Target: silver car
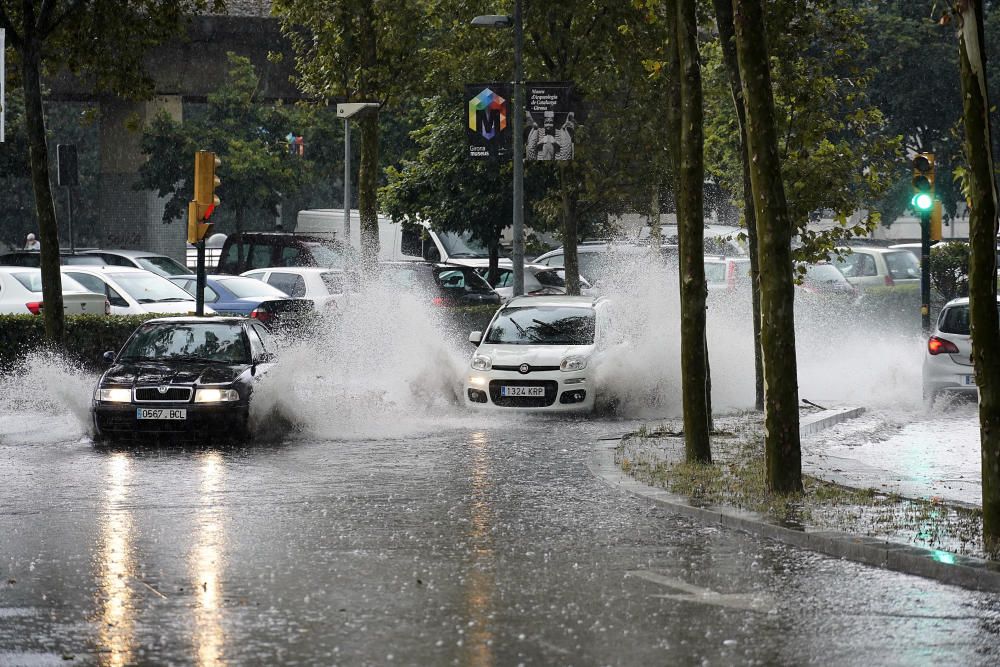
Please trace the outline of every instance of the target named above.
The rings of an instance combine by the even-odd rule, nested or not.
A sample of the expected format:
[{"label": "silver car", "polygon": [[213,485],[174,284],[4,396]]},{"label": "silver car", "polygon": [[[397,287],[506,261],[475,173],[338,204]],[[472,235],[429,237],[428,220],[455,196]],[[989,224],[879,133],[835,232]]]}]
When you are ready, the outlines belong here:
[{"label": "silver car", "polygon": [[[975,394],[977,390],[972,355],[972,346],[970,334],[970,320],[969,299],[966,297],[950,300],[939,314],[935,328],[928,340],[926,352],[923,363],[923,393],[925,399],[932,400],[943,391],[971,394]],[[998,298],[998,308],[1000,308],[1000,298]]]}]

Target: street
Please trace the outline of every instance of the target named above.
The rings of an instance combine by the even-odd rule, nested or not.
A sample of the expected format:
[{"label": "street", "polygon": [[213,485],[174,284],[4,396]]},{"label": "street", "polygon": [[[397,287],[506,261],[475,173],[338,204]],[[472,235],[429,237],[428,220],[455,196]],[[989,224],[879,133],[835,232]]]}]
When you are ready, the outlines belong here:
[{"label": "street", "polygon": [[69,414],[54,420],[53,436],[24,435],[33,415],[22,413],[0,426],[0,533],[3,537],[0,594],[0,664],[462,664],[995,664],[999,657],[1000,605],[996,597],[831,559],[734,532],[700,526],[605,485],[586,468],[593,444],[636,426],[622,421],[485,420],[479,429],[465,416],[440,414],[436,431],[413,437],[319,438],[308,435],[233,449],[169,447],[103,448],[92,445]]}]

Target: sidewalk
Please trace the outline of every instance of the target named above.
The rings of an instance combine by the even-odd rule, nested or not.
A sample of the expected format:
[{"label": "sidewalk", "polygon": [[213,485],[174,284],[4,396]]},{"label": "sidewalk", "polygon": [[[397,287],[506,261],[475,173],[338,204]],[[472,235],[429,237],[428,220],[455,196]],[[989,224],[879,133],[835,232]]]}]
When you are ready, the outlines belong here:
[{"label": "sidewalk", "polygon": [[[968,510],[981,507],[981,480],[969,459],[968,433],[928,443],[910,433],[907,418],[886,428],[882,414],[866,414],[860,407],[804,411],[801,422],[804,475],[846,487],[886,494],[883,505],[836,504],[832,507],[806,499],[801,505],[803,521],[782,520],[722,502],[714,505],[677,494],[651,484],[648,471],[657,465],[683,461],[683,439],[669,432],[660,437],[639,437],[612,443],[598,443],[590,468],[611,485],[670,506],[673,511],[707,522],[734,528],[838,557],[927,577],[970,588],[1000,592],[1000,563],[982,560],[970,540]],[[722,467],[746,454],[719,437],[713,443],[713,457]],[[743,416],[719,419],[716,427],[723,431],[758,428]],[[656,426],[679,429],[681,425],[658,422]],[[629,460],[630,475],[622,471],[623,460]],[[966,449],[956,453],[956,442]],[[851,445],[844,438],[858,437]],[[874,434],[872,442],[863,439]]]}]

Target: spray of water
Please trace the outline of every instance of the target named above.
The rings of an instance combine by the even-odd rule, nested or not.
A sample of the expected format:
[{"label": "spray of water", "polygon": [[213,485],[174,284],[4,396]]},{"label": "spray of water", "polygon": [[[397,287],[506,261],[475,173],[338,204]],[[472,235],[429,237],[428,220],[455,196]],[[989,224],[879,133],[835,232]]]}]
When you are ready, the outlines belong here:
[{"label": "spray of water", "polygon": [[46,442],[68,440],[91,434],[92,426],[89,412],[91,400],[98,376],[63,355],[50,351],[39,351],[28,354],[20,365],[0,377],[0,414],[5,422],[0,437],[23,442]]}]

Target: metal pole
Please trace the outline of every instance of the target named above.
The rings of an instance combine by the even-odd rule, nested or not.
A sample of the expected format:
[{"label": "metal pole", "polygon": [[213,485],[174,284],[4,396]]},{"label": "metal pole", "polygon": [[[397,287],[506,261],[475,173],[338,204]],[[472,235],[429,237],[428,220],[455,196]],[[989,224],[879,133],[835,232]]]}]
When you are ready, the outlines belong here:
[{"label": "metal pole", "polygon": [[524,152],[523,134],[524,110],[522,53],[523,45],[522,1],[516,0],[514,14],[514,50],[515,70],[514,74],[513,135],[513,271],[514,278],[513,293],[516,297],[524,294],[524,204],[523,200]]},{"label": "metal pole", "polygon": [[348,247],[351,243],[351,228],[350,224],[351,210],[351,172],[350,168],[351,150],[351,133],[349,120],[344,118],[344,147],[345,151],[344,168],[344,201],[343,205],[344,235],[343,243]]},{"label": "metal pole", "polygon": [[929,309],[930,293],[930,211],[922,211],[921,216],[921,302],[922,330],[925,336],[930,333],[930,313]]},{"label": "metal pole", "polygon": [[196,315],[199,317],[204,316],[204,296],[206,284],[206,244],[203,238],[196,243],[197,255],[196,280]]},{"label": "metal pole", "polygon": [[73,230],[73,192],[71,186],[67,186],[66,190],[67,192],[67,210],[68,228],[71,252],[71,253],[75,254],[75,244]]}]

